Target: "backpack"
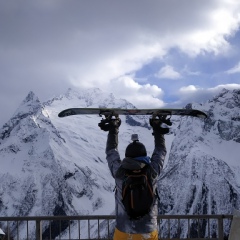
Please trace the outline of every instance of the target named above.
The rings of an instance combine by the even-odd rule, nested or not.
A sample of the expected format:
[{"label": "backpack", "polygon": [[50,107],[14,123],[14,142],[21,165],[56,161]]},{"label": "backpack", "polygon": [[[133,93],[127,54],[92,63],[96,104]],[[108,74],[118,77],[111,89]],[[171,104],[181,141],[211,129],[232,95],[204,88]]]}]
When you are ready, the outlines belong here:
[{"label": "backpack", "polygon": [[155,197],[155,193],[154,195],[153,188],[151,178],[151,176],[148,176],[147,173],[148,165],[137,172],[132,171],[130,170],[126,170],[122,185],[122,202],[128,215],[129,215],[130,219],[138,219],[149,213],[153,204]]}]

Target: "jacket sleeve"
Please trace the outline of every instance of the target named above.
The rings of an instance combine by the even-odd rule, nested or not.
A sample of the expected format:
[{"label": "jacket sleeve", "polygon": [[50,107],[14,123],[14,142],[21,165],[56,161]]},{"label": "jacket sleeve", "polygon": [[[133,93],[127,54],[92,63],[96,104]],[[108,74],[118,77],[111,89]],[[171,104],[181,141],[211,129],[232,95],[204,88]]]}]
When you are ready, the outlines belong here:
[{"label": "jacket sleeve", "polygon": [[163,135],[159,133],[154,133],[154,142],[155,146],[151,159],[151,166],[154,171],[158,177],[163,167],[164,162],[167,151],[166,152],[165,140],[164,135]]},{"label": "jacket sleeve", "polygon": [[108,164],[108,166],[113,177],[115,178],[116,176],[117,171],[121,165],[121,162],[119,153],[117,147],[118,149],[118,130],[116,129],[113,131],[109,131],[107,139],[106,152],[106,157]]}]

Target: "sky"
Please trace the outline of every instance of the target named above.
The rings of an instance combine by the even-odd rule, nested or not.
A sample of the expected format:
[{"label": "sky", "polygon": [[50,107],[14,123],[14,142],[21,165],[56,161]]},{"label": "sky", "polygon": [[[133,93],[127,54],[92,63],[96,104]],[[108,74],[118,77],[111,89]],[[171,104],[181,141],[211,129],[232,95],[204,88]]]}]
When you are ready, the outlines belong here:
[{"label": "sky", "polygon": [[233,89],[240,88],[240,0],[120,0],[6,0],[0,0],[0,107],[1,113],[0,126],[10,119],[21,102],[27,95],[29,91],[33,91],[39,98],[43,102],[53,97],[66,92],[68,88],[82,89],[96,87],[108,92],[112,92],[116,97],[126,99],[139,108],[182,107],[191,102],[203,102],[217,94],[222,88]]}]

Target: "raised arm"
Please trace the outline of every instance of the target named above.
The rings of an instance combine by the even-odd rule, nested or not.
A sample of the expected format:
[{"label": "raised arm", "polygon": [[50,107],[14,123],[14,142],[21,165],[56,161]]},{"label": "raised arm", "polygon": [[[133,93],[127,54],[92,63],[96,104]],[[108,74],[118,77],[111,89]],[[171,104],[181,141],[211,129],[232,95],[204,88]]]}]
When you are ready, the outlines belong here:
[{"label": "raised arm", "polygon": [[117,119],[103,120],[99,123],[99,127],[103,130],[108,132],[106,148],[106,157],[110,171],[113,177],[115,178],[116,173],[121,163],[120,156],[118,150],[118,138],[119,128],[121,124],[121,120],[122,119],[118,118]]},{"label": "raised arm", "polygon": [[164,134],[168,133],[170,129],[166,128],[162,128],[161,126],[162,122],[161,118],[159,119],[150,119],[150,125],[151,125],[153,129],[154,143],[155,147],[151,158],[151,165],[157,175],[159,175],[163,167],[164,162],[167,151],[166,150]]}]

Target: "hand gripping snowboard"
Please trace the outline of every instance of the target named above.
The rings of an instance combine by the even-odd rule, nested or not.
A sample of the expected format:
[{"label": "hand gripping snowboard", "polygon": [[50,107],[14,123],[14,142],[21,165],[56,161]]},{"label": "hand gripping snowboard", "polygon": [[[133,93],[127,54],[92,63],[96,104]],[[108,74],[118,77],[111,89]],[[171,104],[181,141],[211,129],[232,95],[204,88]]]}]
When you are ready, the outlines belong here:
[{"label": "hand gripping snowboard", "polygon": [[171,115],[188,116],[197,117],[202,119],[207,118],[207,115],[203,112],[198,110],[192,109],[130,109],[110,108],[71,108],[61,111],[58,115],[60,118],[75,115],[82,115],[87,114],[103,116],[107,117],[111,117],[113,116],[117,117],[120,115],[144,115],[161,116],[173,116]]}]

